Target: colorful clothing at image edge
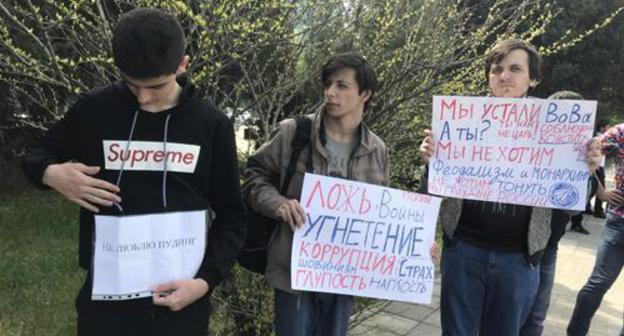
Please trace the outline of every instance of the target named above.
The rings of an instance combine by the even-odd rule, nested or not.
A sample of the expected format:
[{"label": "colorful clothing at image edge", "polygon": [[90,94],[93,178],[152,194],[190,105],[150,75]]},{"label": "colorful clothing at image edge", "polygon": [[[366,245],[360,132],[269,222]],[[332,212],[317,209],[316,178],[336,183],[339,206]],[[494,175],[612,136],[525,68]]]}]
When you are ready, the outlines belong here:
[{"label": "colorful clothing at image edge", "polygon": [[[590,328],[591,320],[598,309],[605,294],[619,275],[624,265],[624,206],[615,206],[609,204],[606,224],[599,244],[597,248],[595,265],[586,283],[578,294],[574,310],[567,329],[568,335],[575,336],[586,336]],[[616,190],[624,191],[624,124],[620,124],[611,128],[600,137],[602,154],[613,155],[615,159],[615,172]],[[624,336],[624,326],[619,334]]]},{"label": "colorful clothing at image edge", "polygon": [[[606,155],[610,155],[614,157],[615,169],[615,189],[624,192],[624,124],[620,124],[608,129],[601,137],[600,135],[601,149],[602,153]],[[615,207],[611,205],[608,205],[608,212],[617,217],[624,217],[624,206]]]},{"label": "colorful clothing at image edge", "polygon": [[[598,309],[606,292],[607,292],[619,275],[624,265],[624,218],[618,217],[608,214],[606,223],[601,240],[597,248],[595,265],[589,278],[583,288],[579,291],[572,316],[571,316],[567,331],[569,336],[583,336],[588,334],[591,320]],[[624,336],[624,326],[619,334]]]}]

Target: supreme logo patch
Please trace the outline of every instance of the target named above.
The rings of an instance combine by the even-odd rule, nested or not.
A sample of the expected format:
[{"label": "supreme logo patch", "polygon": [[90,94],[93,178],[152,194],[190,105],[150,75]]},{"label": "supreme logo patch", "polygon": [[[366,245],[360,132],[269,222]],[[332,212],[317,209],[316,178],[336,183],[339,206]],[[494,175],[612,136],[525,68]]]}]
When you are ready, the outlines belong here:
[{"label": "supreme logo patch", "polygon": [[107,140],[103,140],[103,147],[105,164],[105,168],[111,170],[120,170],[123,162],[124,170],[135,170],[158,171],[163,171],[166,163],[167,167],[167,171],[187,173],[193,173],[197,164],[200,148],[201,146],[167,142],[165,152],[163,142],[131,141],[129,148],[127,150],[127,141]]}]

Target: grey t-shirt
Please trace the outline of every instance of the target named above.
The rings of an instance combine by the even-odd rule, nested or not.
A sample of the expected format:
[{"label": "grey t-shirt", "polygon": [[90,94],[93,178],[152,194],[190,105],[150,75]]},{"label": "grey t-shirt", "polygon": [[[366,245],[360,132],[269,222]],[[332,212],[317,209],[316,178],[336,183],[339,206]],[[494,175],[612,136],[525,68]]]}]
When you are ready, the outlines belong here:
[{"label": "grey t-shirt", "polygon": [[329,176],[345,178],[348,176],[348,162],[355,145],[355,140],[351,142],[347,143],[343,143],[335,141],[328,135],[326,138],[325,148],[327,152],[328,156],[328,171],[326,172]]}]

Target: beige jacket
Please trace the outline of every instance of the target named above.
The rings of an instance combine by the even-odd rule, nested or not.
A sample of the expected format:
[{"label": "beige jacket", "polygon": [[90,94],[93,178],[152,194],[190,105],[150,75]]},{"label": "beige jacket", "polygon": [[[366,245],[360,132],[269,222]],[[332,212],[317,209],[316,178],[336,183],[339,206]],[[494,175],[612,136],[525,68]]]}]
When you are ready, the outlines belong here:
[{"label": "beige jacket", "polygon": [[[306,116],[313,120],[311,130],[310,142],[307,148],[303,150],[298,160],[297,167],[285,196],[279,194],[278,190],[283,182],[291,153],[291,143],[296,130],[296,122],[292,119],[287,119],[281,122],[270,140],[259,148],[248,160],[248,166],[245,172],[245,181],[243,187],[243,195],[251,206],[260,214],[277,219],[277,210],[280,204],[288,199],[298,199],[300,195],[307,164],[311,157],[312,173],[326,175],[328,164],[327,153],[323,145],[325,136],[322,124],[325,109],[321,107],[317,112]],[[352,154],[348,165],[348,179],[380,185],[387,185],[389,178],[388,153],[386,146],[382,140],[361,123],[360,130],[360,141],[359,145]],[[281,290],[292,292],[290,275],[291,249],[293,238],[293,233],[287,223],[281,223],[273,234],[269,246],[266,278],[270,285]]]}]

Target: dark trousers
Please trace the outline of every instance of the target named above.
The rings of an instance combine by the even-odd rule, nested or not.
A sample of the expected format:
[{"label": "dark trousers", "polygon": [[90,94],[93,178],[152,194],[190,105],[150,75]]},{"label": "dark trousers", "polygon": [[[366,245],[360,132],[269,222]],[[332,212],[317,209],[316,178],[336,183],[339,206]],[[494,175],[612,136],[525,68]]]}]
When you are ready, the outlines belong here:
[{"label": "dark trousers", "polygon": [[539,279],[539,285],[535,299],[527,318],[524,322],[520,331],[520,336],[542,336],[545,321],[550,304],[551,295],[554,283],[556,267],[557,251],[557,245],[554,246],[547,246],[542,257],[539,267],[540,278]]},{"label": "dark trousers", "polygon": [[[591,211],[591,205],[590,201],[596,194],[598,186],[598,180],[603,187],[605,186],[605,172],[604,167],[598,167],[596,170],[596,176],[592,175],[590,178],[591,189],[586,206],[586,211]],[[597,197],[595,197],[594,210],[595,213],[601,213],[604,211],[602,207],[602,201]],[[598,179],[595,179],[597,175]]]},{"label": "dark trousers", "polygon": [[579,214],[572,216],[571,215],[571,219],[572,227],[579,226],[582,224],[583,217],[583,213],[579,213]]},{"label": "dark trousers", "polygon": [[201,298],[180,311],[174,312],[166,307],[152,305],[152,298],[117,301],[91,301],[91,294],[92,285],[89,278],[80,291],[76,300],[77,320],[77,335],[82,336],[108,336],[112,335],[121,336],[157,336],[173,335],[208,336],[208,330],[210,307],[208,297]]}]

